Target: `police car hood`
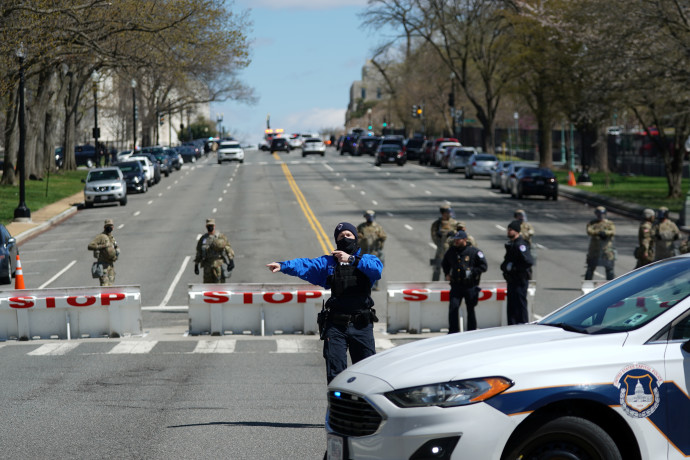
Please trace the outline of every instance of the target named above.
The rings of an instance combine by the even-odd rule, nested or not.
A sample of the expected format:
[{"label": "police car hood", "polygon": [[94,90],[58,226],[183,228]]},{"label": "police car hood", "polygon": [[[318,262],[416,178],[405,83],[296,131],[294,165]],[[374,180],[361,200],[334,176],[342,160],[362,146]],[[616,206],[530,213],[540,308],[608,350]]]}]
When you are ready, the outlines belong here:
[{"label": "police car hood", "polygon": [[626,333],[590,335],[566,331],[558,327],[529,324],[474,331],[421,340],[396,347],[370,357],[347,369],[336,377],[330,385],[341,387],[350,378],[358,375],[366,375],[385,382],[395,389],[431,383],[490,376],[504,376],[508,378],[525,372],[525,367],[530,367],[553,371],[560,369],[581,367],[584,359],[593,366],[600,359],[602,364],[619,358],[618,354],[627,337]]}]

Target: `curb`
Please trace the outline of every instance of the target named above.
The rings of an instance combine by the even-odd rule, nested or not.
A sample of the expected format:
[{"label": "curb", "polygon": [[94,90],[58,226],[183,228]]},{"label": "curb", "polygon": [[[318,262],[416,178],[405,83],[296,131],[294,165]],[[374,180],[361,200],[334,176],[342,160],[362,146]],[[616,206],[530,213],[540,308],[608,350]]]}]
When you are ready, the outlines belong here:
[{"label": "curb", "polygon": [[70,217],[78,211],[78,206],[75,205],[43,222],[35,227],[27,230],[14,237],[18,245],[58,224]]}]

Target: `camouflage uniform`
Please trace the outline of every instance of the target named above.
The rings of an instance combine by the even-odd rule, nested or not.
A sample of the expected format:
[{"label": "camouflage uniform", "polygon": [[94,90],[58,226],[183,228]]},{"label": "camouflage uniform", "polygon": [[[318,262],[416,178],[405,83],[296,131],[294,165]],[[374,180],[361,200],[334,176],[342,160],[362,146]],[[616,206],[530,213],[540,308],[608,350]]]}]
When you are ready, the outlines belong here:
[{"label": "camouflage uniform", "polygon": [[635,268],[639,268],[654,261],[654,246],[652,243],[652,236],[654,213],[652,209],[645,209],[644,214],[645,220],[640,225],[638,229],[638,246],[635,250],[635,255],[637,262]]},{"label": "camouflage uniform", "polygon": [[230,276],[230,273],[226,273],[224,265],[229,264],[234,257],[234,253],[228,240],[222,233],[215,232],[212,234],[206,233],[198,240],[196,250],[195,264],[200,264],[203,268],[203,283],[225,283]]},{"label": "camouflage uniform", "polygon": [[589,222],[586,228],[587,234],[590,238],[590,242],[586,261],[587,265],[585,280],[591,280],[593,275],[594,269],[598,266],[604,266],[607,280],[614,279],[614,265],[616,257],[616,252],[614,244],[615,229],[615,225],[605,217],[605,209],[602,207],[597,207],[597,214],[603,217],[600,219],[595,219]]},{"label": "camouflage uniform", "polygon": [[452,217],[446,220],[439,218],[432,223],[430,231],[432,240],[436,246],[436,251],[434,259],[431,261],[434,268],[433,272],[432,281],[437,281],[440,279],[441,265],[442,260],[450,245],[450,241],[448,237],[449,233],[454,233],[457,229],[458,222]]},{"label": "camouflage uniform", "polygon": [[[114,285],[115,277],[114,263],[118,258],[120,251],[113,235],[104,231],[104,232],[96,236],[88,245],[88,250],[92,250],[94,256],[103,269],[103,273],[99,278],[100,286],[110,286]],[[106,219],[104,227],[114,225],[111,219]]]},{"label": "camouflage uniform", "polygon": [[656,261],[671,257],[675,255],[675,241],[680,239],[680,232],[675,223],[665,217],[664,219],[653,227],[652,233],[652,237],[654,240],[654,261]]},{"label": "camouflage uniform", "polygon": [[[383,246],[387,236],[381,225],[373,221],[374,217],[374,211],[368,211],[363,215],[368,219],[357,227],[358,239],[359,245],[363,254],[371,254],[377,256],[383,264],[384,262]],[[378,281],[377,279],[371,289],[378,290]]]}]

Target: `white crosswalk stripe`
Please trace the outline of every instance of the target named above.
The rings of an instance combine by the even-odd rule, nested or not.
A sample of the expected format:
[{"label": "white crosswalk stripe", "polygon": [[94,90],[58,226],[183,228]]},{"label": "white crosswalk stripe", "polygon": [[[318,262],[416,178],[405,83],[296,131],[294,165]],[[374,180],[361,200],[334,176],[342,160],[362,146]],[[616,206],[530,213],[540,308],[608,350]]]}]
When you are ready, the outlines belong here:
[{"label": "white crosswalk stripe", "polygon": [[233,339],[234,340],[200,340],[192,353],[234,353],[236,344],[237,341]]},{"label": "white crosswalk stripe", "polygon": [[314,340],[294,339],[276,339],[276,349],[275,353],[294,353],[317,352],[319,351],[318,346]]},{"label": "white crosswalk stripe", "polygon": [[375,340],[376,350],[381,351],[389,349],[395,347],[395,344],[389,339],[380,339],[380,338]]},{"label": "white crosswalk stripe", "polygon": [[75,342],[69,343],[51,343],[42,345],[38,348],[28,353],[28,355],[37,356],[60,355],[64,355],[76,348],[80,344]]},{"label": "white crosswalk stripe", "polygon": [[108,354],[145,354],[150,352],[158,342],[156,341],[124,341],[119,343],[108,352]]}]

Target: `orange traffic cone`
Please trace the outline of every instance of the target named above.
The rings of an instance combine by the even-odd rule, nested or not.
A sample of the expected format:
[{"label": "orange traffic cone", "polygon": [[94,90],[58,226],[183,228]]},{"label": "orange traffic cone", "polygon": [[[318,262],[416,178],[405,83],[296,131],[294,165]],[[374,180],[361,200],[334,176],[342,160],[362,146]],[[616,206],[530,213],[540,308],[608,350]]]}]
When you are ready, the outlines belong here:
[{"label": "orange traffic cone", "polygon": [[577,185],[573,171],[569,171],[568,180],[568,185],[571,186],[575,186]]},{"label": "orange traffic cone", "polygon": [[16,262],[15,285],[15,289],[19,290],[20,289],[25,289],[25,287],[23,275],[19,254],[17,254],[16,258]]}]

